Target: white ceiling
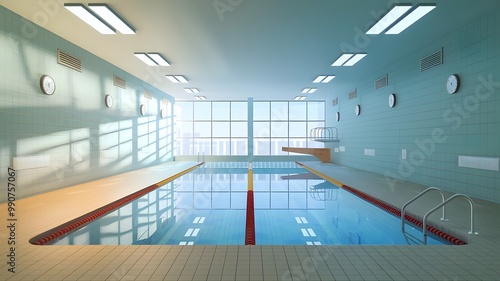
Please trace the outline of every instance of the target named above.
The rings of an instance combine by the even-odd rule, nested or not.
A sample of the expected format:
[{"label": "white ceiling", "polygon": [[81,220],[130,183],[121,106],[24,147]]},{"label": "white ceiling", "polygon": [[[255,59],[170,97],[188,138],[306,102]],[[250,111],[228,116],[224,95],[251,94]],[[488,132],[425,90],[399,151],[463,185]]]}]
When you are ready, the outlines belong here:
[{"label": "white ceiling", "polygon": [[[423,47],[500,7],[499,0],[436,0],[437,8],[400,35],[365,36],[363,32],[396,1],[390,0],[164,0],[118,0],[100,1],[107,3],[136,29],[136,35],[102,35],[62,7],[64,3],[85,3],[89,2],[53,0],[49,1],[29,0],[16,1],[0,0],[2,5],[143,80],[179,99],[192,99],[192,95],[186,93],[183,87],[196,87],[210,100],[244,100],[250,97],[257,99],[291,100],[306,87],[317,86],[319,91],[310,95],[310,99],[328,99],[336,89],[351,87],[364,76],[379,72],[382,67],[393,63],[415,50]],[[369,55],[352,68],[331,67],[331,63],[342,53],[342,46],[352,46]],[[167,67],[149,67],[135,57],[133,52],[160,52],[172,65]],[[328,84],[312,84],[312,80],[319,74],[332,74],[338,77]],[[190,84],[172,84],[164,74],[181,74],[189,79]]]}]

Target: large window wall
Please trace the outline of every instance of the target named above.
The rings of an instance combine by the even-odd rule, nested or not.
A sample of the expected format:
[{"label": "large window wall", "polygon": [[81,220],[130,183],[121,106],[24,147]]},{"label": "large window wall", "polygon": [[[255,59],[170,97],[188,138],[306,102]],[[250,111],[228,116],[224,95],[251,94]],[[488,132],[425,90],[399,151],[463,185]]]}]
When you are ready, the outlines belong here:
[{"label": "large window wall", "polygon": [[303,147],[322,147],[323,143],[310,142],[307,138],[308,132],[311,128],[325,126],[325,101],[303,101],[299,102],[285,101],[250,101],[182,101],[176,102],[176,155],[234,155],[238,156],[247,155],[288,155],[288,152],[282,152],[280,148],[284,146]]}]

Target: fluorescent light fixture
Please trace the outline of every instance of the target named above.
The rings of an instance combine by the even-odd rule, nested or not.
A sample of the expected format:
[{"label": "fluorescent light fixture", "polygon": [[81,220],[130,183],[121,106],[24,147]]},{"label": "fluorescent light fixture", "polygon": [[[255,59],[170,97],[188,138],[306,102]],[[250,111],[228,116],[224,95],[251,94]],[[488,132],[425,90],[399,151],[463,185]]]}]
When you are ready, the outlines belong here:
[{"label": "fluorescent light fixture", "polygon": [[342,66],[347,61],[351,58],[352,58],[354,54],[350,53],[345,53],[347,54],[342,54],[336,61],[332,63],[332,66]]},{"label": "fluorescent light fixture", "polygon": [[157,53],[148,53],[147,55],[157,63],[158,65],[163,66],[170,66],[170,64],[161,54]]},{"label": "fluorescent light fixture", "polygon": [[336,77],[332,75],[327,76],[323,75],[321,75],[317,77],[313,82],[314,83],[328,83],[333,79]]},{"label": "fluorescent light fixture", "polygon": [[403,15],[408,11],[411,9],[412,5],[410,4],[399,4],[401,5],[396,5],[387,13],[370,28],[366,33],[367,34],[380,34],[395,22]]},{"label": "fluorescent light fixture", "polygon": [[309,94],[313,93],[318,89],[316,88],[304,88],[301,93],[304,94]]},{"label": "fluorescent light fixture", "polygon": [[146,64],[150,66],[157,66],[158,64],[150,57],[145,53],[134,53],[134,55]]},{"label": "fluorescent light fixture", "polygon": [[115,30],[105,22],[101,20],[93,13],[86,7],[82,4],[72,3],[64,3],[64,7],[85,22],[101,33],[104,34],[116,34]]},{"label": "fluorescent light fixture", "polygon": [[176,83],[188,83],[187,79],[184,76],[180,75],[166,75],[166,76],[171,82]]},{"label": "fluorescent light fixture", "polygon": [[305,100],[306,98],[306,96],[297,96],[293,99],[296,100]]},{"label": "fluorescent light fixture", "polygon": [[421,4],[423,5],[419,5],[409,14],[388,30],[385,34],[399,34],[418,20],[434,9],[437,6],[434,4]]},{"label": "fluorescent light fixture", "polygon": [[158,53],[134,53],[135,56],[145,63],[150,66],[159,66],[157,65],[164,66],[170,66],[170,64]]},{"label": "fluorescent light fixture", "polygon": [[358,62],[368,54],[355,54],[352,58],[347,61],[343,66],[352,66]]},{"label": "fluorescent light fixture", "polygon": [[187,93],[192,94],[198,94],[201,92],[196,88],[186,88],[184,89]]},{"label": "fluorescent light fixture", "polygon": [[135,34],[134,30],[129,24],[125,22],[126,21],[106,4],[88,4],[89,8],[97,14],[108,23],[121,33],[124,34]]},{"label": "fluorescent light fixture", "polygon": [[208,99],[204,96],[194,96],[195,99],[200,100],[206,100]]}]

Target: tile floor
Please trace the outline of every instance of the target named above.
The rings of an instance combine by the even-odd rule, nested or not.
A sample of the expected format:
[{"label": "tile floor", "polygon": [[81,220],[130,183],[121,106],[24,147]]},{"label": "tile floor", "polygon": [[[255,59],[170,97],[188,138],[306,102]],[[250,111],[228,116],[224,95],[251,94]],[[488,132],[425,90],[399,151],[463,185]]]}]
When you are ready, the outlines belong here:
[{"label": "tile floor", "polygon": [[[500,226],[499,222],[500,204],[474,199],[476,210],[476,229],[480,235],[473,235],[467,246],[255,246],[175,246],[165,245],[143,246],[33,246],[27,242],[31,237],[84,213],[136,191],[138,186],[147,186],[197,164],[193,162],[173,162],[67,188],[16,201],[16,274],[8,272],[7,256],[9,252],[7,227],[2,227],[0,234],[1,244],[0,280],[162,280],[443,280],[500,280]],[[320,162],[307,162],[306,165],[325,174],[346,185],[353,187],[398,207],[426,187],[406,182],[394,187],[388,186],[383,176]],[[442,222],[433,217],[433,223],[450,232],[468,238],[469,211],[467,203],[458,200],[447,209],[450,222]],[[419,214],[434,203],[432,195],[408,210],[413,214]],[[0,219],[5,225],[7,221],[7,204],[0,204]]]}]

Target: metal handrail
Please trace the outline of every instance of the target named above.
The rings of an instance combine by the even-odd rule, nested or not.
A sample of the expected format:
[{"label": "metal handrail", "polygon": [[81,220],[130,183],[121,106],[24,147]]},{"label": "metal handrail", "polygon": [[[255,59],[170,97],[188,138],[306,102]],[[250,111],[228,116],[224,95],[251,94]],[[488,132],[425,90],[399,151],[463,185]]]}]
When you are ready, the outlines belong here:
[{"label": "metal handrail", "polygon": [[471,228],[468,234],[478,234],[478,233],[474,231],[474,204],[471,198],[463,194],[455,194],[429,211],[424,215],[423,222],[423,241],[425,246],[427,243],[427,225],[426,221],[428,216],[441,207],[458,197],[463,197],[468,200],[469,204],[470,204],[471,214]]},{"label": "metal handrail", "polygon": [[[442,198],[442,202],[445,202],[445,196],[442,190],[438,188],[434,187],[429,187],[405,203],[401,209],[401,225],[403,233],[405,230],[405,209],[408,205],[416,200],[426,193],[432,190],[436,190],[440,192]],[[447,219],[446,220],[445,206],[443,205],[442,213],[442,217],[441,220],[446,221]]]}]

